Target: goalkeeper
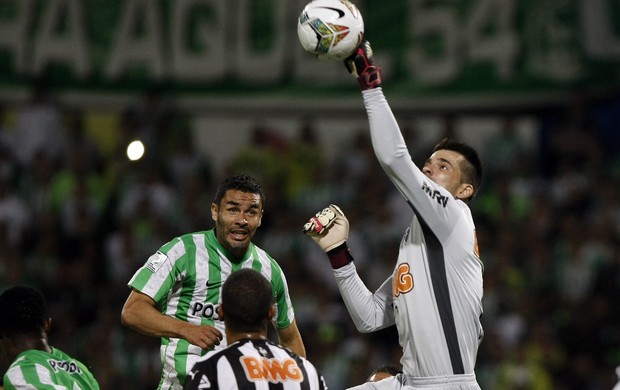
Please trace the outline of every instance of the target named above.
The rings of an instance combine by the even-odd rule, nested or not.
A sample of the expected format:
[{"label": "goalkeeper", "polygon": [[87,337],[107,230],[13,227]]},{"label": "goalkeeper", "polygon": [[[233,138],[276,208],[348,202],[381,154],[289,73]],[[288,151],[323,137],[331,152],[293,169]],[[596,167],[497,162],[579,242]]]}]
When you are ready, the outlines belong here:
[{"label": "goalkeeper", "polygon": [[351,317],[360,332],[372,332],[396,324],[403,353],[401,360],[404,373],[376,382],[369,382],[352,388],[357,390],[372,389],[421,389],[480,390],[474,371],[478,347],[483,335],[481,323],[483,287],[483,265],[479,256],[475,227],[468,204],[480,187],[482,166],[477,152],[469,146],[453,139],[444,139],[438,143],[420,170],[413,162],[406,144],[381,88],[381,69],[375,65],[369,43],[365,40],[353,55],[344,62],[348,69],[358,80],[367,114],[373,147],[380,164],[414,212],[414,216],[401,241],[393,273],[374,293],[369,290],[357,274],[353,257],[347,246],[349,223],[339,206],[331,205],[311,218],[303,230],[327,253],[341,294]]}]

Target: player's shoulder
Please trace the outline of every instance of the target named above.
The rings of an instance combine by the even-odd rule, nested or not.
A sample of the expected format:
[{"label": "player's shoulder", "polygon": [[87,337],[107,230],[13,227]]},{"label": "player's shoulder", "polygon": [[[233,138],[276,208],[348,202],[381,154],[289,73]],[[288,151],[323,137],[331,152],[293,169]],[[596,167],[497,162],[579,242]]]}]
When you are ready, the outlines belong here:
[{"label": "player's shoulder", "polygon": [[28,370],[32,368],[38,367],[50,370],[50,359],[55,357],[51,354],[44,351],[31,349],[23,352],[17,356],[6,371],[5,376],[10,381],[15,378],[21,378],[23,370]]},{"label": "player's shoulder", "polygon": [[468,224],[472,225],[475,223],[474,222],[471,210],[468,203],[467,203],[463,201],[458,199],[457,198],[456,203],[460,211],[461,211],[463,220]]},{"label": "player's shoulder", "polygon": [[211,230],[207,230],[187,232],[181,234],[173,238],[170,242],[177,242],[179,241],[190,242],[197,238],[203,238],[201,237],[207,238],[211,237],[215,238],[215,234],[212,228]]},{"label": "player's shoulder", "polygon": [[204,243],[204,246],[208,246],[215,240],[215,236],[213,230],[206,230],[204,231],[196,231],[183,233],[174,237],[168,241],[159,248],[158,252],[173,258],[179,257],[189,252],[194,252],[187,248],[194,248],[199,245],[196,243]]},{"label": "player's shoulder", "polygon": [[269,254],[266,250],[255,244],[252,244],[253,251],[255,252],[259,260],[264,263],[268,263],[272,268],[280,269],[280,266],[276,259]]},{"label": "player's shoulder", "polygon": [[50,358],[56,358],[55,354],[54,356],[55,349],[52,348],[52,353],[36,349],[32,349],[24,351],[18,355],[14,361],[13,361],[12,365],[23,365],[41,361],[46,362]]}]

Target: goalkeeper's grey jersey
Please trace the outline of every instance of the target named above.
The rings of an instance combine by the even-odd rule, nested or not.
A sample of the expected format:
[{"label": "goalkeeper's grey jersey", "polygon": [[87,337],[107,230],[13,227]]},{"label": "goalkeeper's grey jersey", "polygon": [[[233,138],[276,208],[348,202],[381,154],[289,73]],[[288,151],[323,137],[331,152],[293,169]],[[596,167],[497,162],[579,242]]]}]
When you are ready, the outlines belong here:
[{"label": "goalkeeper's grey jersey", "polygon": [[209,389],[220,390],[327,390],[324,380],[314,365],[304,358],[268,340],[243,339],[232,344],[225,349],[211,352],[199,360],[190,371],[184,387],[185,390]]},{"label": "goalkeeper's grey jersey", "polygon": [[[217,308],[221,301],[220,296],[222,286],[227,277],[233,272],[243,268],[252,268],[258,271],[270,281],[272,286],[276,305],[275,325],[279,328],[288,327],[293,321],[294,315],[286,279],[279,265],[266,252],[255,245],[251,244],[244,258],[236,262],[231,261],[232,257],[218,242],[213,229],[208,231],[187,234],[176,238],[164,245],[146,261],[145,265],[136,272],[128,284],[133,288],[151,297],[166,315],[195,324],[211,325],[217,327],[224,335],[224,323],[217,315]],[[163,372],[159,389],[180,389],[187,373],[197,359],[207,352],[183,339],[163,337],[161,341],[160,353],[163,366]],[[224,337],[217,349],[225,347],[226,343]]]},{"label": "goalkeeper's grey jersey", "polygon": [[396,324],[403,353],[401,361],[405,374],[414,377],[449,377],[461,374],[476,386],[473,374],[478,347],[483,335],[480,319],[482,312],[483,281],[482,276],[483,266],[478,254],[475,228],[469,208],[465,203],[454,198],[449,192],[426,177],[413,162],[406,145],[381,89],[377,88],[363,92],[374,149],[380,164],[414,211],[414,216],[401,241],[399,254],[392,276],[373,294],[365,287],[355,271],[354,263],[335,271],[338,284],[354,322],[361,331],[368,332]]}]

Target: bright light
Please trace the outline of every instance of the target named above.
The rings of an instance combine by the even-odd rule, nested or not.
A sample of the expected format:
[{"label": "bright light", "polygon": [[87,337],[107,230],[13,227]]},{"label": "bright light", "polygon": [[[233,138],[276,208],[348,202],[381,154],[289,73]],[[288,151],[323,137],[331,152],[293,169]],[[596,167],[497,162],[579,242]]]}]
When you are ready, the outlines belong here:
[{"label": "bright light", "polygon": [[143,157],[145,150],[145,148],[143,144],[140,140],[134,140],[128,145],[126,153],[129,160],[134,161],[138,160],[142,157]]}]

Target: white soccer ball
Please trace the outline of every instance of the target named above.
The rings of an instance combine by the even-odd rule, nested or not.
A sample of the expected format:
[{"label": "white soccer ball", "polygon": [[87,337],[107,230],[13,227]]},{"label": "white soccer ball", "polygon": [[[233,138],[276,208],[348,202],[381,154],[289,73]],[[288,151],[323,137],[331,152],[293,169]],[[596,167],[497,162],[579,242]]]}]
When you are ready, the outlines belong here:
[{"label": "white soccer ball", "polygon": [[351,55],[362,41],[364,34],[364,23],[361,13],[354,4],[347,0],[313,0],[305,6],[298,19],[297,30],[299,40],[304,50],[315,55],[320,60],[335,61],[342,60]]}]

